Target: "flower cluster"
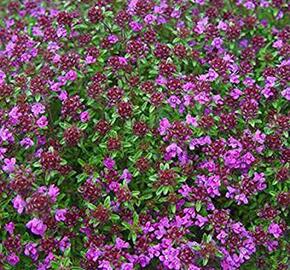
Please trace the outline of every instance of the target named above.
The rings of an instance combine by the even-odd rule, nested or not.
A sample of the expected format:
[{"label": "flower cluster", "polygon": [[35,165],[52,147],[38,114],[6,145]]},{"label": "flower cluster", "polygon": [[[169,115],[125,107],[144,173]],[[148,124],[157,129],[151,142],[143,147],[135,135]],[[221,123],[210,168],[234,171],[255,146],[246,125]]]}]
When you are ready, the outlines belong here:
[{"label": "flower cluster", "polygon": [[287,221],[290,202],[289,181],[290,146],[288,133],[290,128],[289,107],[290,50],[289,3],[284,0],[108,0],[88,1],[2,0],[0,4],[0,164],[0,269],[34,269],[133,270],[138,269],[189,270],[288,269]]}]

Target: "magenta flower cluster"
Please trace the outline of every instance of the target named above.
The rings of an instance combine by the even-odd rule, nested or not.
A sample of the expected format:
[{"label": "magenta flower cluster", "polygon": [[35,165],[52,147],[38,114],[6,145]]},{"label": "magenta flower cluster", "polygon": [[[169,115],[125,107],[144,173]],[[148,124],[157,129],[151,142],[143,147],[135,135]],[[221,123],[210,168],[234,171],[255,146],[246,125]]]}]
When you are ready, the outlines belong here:
[{"label": "magenta flower cluster", "polygon": [[0,4],[0,175],[0,269],[115,270],[232,270],[245,269],[286,270],[289,266],[288,259],[290,248],[287,238],[289,221],[288,212],[290,202],[289,183],[290,146],[289,142],[290,50],[289,3],[285,0],[57,0],[2,0]]}]

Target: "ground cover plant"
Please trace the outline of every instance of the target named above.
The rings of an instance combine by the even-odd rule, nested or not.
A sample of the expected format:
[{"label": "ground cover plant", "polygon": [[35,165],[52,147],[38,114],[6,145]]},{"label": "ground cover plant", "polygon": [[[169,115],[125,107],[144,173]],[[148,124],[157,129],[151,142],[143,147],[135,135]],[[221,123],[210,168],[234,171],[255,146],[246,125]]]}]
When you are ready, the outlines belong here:
[{"label": "ground cover plant", "polygon": [[289,134],[290,66],[289,57],[290,47],[289,4],[282,0],[93,0],[31,0],[13,1],[1,0],[0,7],[0,269],[117,270],[149,269],[154,270],[225,270],[248,269],[282,270],[288,268],[287,217],[290,198],[289,189]]}]

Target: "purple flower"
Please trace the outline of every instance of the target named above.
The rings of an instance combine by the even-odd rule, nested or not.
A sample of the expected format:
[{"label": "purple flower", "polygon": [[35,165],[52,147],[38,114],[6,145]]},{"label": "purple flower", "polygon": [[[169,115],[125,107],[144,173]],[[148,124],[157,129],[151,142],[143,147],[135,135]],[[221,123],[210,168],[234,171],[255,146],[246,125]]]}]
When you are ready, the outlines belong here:
[{"label": "purple flower", "polygon": [[116,165],[114,160],[108,157],[106,158],[105,158],[103,162],[104,166],[110,170],[113,169],[114,166]]},{"label": "purple flower", "polygon": [[290,100],[290,87],[287,88],[281,92],[282,95],[285,99]]},{"label": "purple flower", "polygon": [[17,265],[18,264],[20,260],[18,256],[14,253],[10,253],[6,258],[8,263],[13,266]]},{"label": "purple flower", "polygon": [[35,218],[33,218],[33,219],[29,221],[26,225],[27,228],[31,230],[32,233],[36,235],[43,236],[47,228],[47,227],[43,222],[42,220]]},{"label": "purple flower", "polygon": [[57,187],[53,184],[54,185],[50,185],[48,190],[48,194],[50,197],[53,203],[54,202],[55,202],[57,198],[57,197],[59,194],[59,188]]},{"label": "purple flower", "polygon": [[121,270],[133,270],[134,268],[134,267],[133,263],[123,263],[121,266]]},{"label": "purple flower", "polygon": [[132,175],[129,171],[128,169],[124,169],[122,175],[121,174],[121,179],[126,180],[127,184],[128,183],[132,180]]},{"label": "purple flower", "polygon": [[64,221],[66,220],[66,216],[65,218],[67,211],[67,209],[57,209],[55,215],[56,222],[57,221]]},{"label": "purple flower", "polygon": [[76,71],[72,70],[71,70],[67,72],[65,76],[65,79],[71,81],[75,81],[77,79],[77,75]]},{"label": "purple flower", "polygon": [[193,127],[197,127],[198,125],[197,120],[194,116],[193,118],[190,114],[187,114],[186,119],[186,123],[193,126]]},{"label": "purple flower", "polygon": [[191,82],[188,82],[186,83],[182,86],[183,90],[187,92],[193,90],[195,86],[195,84]]},{"label": "purple flower", "polygon": [[90,117],[90,115],[88,111],[85,111],[81,113],[80,116],[81,122],[85,123],[89,121]]},{"label": "purple flower", "polygon": [[243,4],[245,8],[246,6],[246,8],[251,10],[255,9],[255,4],[253,2],[249,1],[247,1],[247,2]]},{"label": "purple flower", "polygon": [[4,83],[5,81],[6,75],[1,69],[0,71],[0,85]]},{"label": "purple flower", "polygon": [[117,237],[116,240],[115,246],[118,250],[125,249],[129,247],[129,243],[126,242],[121,239],[122,238]]},{"label": "purple flower", "polygon": [[5,158],[4,161],[5,165],[2,166],[2,168],[5,172],[10,173],[14,171],[15,169],[16,159],[14,158],[10,158],[12,159]]},{"label": "purple flower", "polygon": [[96,62],[96,58],[92,57],[94,56],[87,55],[85,59],[85,62],[87,65],[92,64]]},{"label": "purple flower", "polygon": [[101,254],[102,254],[100,250],[96,248],[90,247],[86,253],[86,258],[95,262],[96,262]]},{"label": "purple flower", "polygon": [[24,147],[25,149],[29,149],[28,148],[34,145],[33,139],[32,141],[31,139],[27,137],[25,138],[20,141],[20,145]]},{"label": "purple flower", "polygon": [[196,219],[195,225],[201,227],[205,226],[203,225],[206,224],[208,222],[208,218],[204,217],[200,215],[198,215],[197,214]]},{"label": "purple flower", "polygon": [[228,26],[225,22],[221,21],[218,23],[218,24],[217,28],[221,30],[226,31],[228,27]]},{"label": "purple flower", "polygon": [[34,115],[35,116],[39,116],[37,115],[41,114],[45,112],[45,107],[40,103],[35,103],[31,106],[31,110]]},{"label": "purple flower", "polygon": [[102,260],[101,262],[100,260],[99,267],[100,269],[105,270],[113,270],[113,269],[110,264],[110,262],[106,260]]},{"label": "purple flower", "polygon": [[153,24],[153,23],[156,19],[157,17],[155,15],[149,14],[145,16],[144,20],[146,24]]},{"label": "purple flower", "polygon": [[155,79],[155,82],[159,85],[166,85],[167,83],[167,79],[164,77],[160,75]]},{"label": "purple flower", "polygon": [[38,256],[37,244],[35,243],[29,242],[31,243],[26,244],[24,252],[25,255],[30,257],[33,261],[37,260]]},{"label": "purple flower", "polygon": [[244,155],[243,155],[241,159],[242,159],[242,162],[246,163],[248,165],[252,164],[255,160],[254,156],[249,152],[248,152]]},{"label": "purple flower", "polygon": [[139,23],[135,21],[131,21],[133,22],[129,22],[131,23],[129,24],[132,29],[134,32],[138,32],[142,30],[143,27],[142,24]]},{"label": "purple flower", "polygon": [[282,229],[280,227],[277,223],[271,223],[269,227],[268,228],[268,232],[272,234],[275,238],[279,238],[283,233]]},{"label": "purple flower", "polygon": [[223,44],[223,40],[219,37],[215,38],[214,38],[212,42],[212,46],[216,47],[217,48],[221,48],[222,44]]},{"label": "purple flower", "polygon": [[67,32],[65,28],[63,27],[59,27],[57,30],[57,36],[60,38],[65,37],[67,34]]},{"label": "purple flower", "polygon": [[117,43],[119,39],[118,36],[114,35],[109,35],[108,37],[108,41],[112,44],[113,44]]},{"label": "purple flower", "polygon": [[59,247],[62,252],[63,252],[70,247],[71,243],[70,244],[70,239],[66,236],[65,235],[59,243]]},{"label": "purple flower", "polygon": [[160,135],[165,135],[167,133],[167,129],[171,127],[171,125],[167,118],[162,118],[159,123],[159,131]]},{"label": "purple flower", "polygon": [[37,122],[38,127],[43,128],[44,128],[48,125],[48,121],[46,116],[42,116],[37,120],[36,124]]},{"label": "purple flower", "polygon": [[3,141],[13,142],[14,141],[13,136],[13,135],[7,128],[3,127],[1,127],[0,130],[0,139]]},{"label": "purple flower", "polygon": [[208,94],[205,92],[203,91],[198,94],[194,96],[194,100],[200,103],[201,104],[205,104],[210,100]]},{"label": "purple flower", "polygon": [[176,108],[177,106],[181,104],[181,100],[176,96],[175,95],[171,95],[168,100],[167,100],[170,105],[172,108]]},{"label": "purple flower", "polygon": [[4,227],[7,232],[11,235],[12,235],[15,229],[15,226],[13,222],[10,222],[4,225],[6,226]]},{"label": "purple flower", "polygon": [[230,92],[231,97],[234,99],[238,99],[243,93],[242,91],[236,88],[234,89]]},{"label": "purple flower", "polygon": [[22,198],[20,195],[18,195],[12,200],[13,206],[13,207],[18,210],[16,211],[20,214],[22,213],[26,205],[26,203]]},{"label": "purple flower", "polygon": [[277,249],[279,245],[279,242],[275,240],[270,240],[266,242],[266,245],[269,252],[271,252]]}]

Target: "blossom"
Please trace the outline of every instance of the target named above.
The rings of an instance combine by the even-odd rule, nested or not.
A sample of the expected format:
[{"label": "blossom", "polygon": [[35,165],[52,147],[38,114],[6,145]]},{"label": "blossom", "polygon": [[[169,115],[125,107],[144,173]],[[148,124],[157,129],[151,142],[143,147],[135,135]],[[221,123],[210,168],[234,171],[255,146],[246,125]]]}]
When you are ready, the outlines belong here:
[{"label": "blossom", "polygon": [[274,236],[275,238],[279,238],[283,233],[283,232],[280,227],[277,223],[271,223],[269,227],[268,228],[268,232]]},{"label": "blossom", "polygon": [[287,88],[281,92],[282,95],[285,99],[290,100],[290,87]]},{"label": "blossom", "polygon": [[4,227],[7,232],[12,235],[15,229],[15,226],[13,222],[10,222],[4,225],[6,226]]},{"label": "blossom", "polygon": [[62,238],[59,243],[59,247],[62,252],[63,252],[71,246],[71,244],[69,238],[66,236]]},{"label": "blossom", "polygon": [[53,184],[54,185],[50,185],[48,190],[48,194],[53,202],[55,202],[57,198],[58,194],[59,196],[59,191],[60,191],[58,187],[57,187]]},{"label": "blossom", "polygon": [[4,160],[4,164],[6,164],[2,166],[2,168],[5,172],[10,173],[14,171],[15,170],[16,160],[15,158],[10,158],[12,159],[6,158]]},{"label": "blossom", "polygon": [[25,245],[24,254],[27,256],[31,257],[31,259],[35,261],[36,259],[37,261],[38,255],[37,244],[35,243],[30,242]]},{"label": "blossom", "polygon": [[169,97],[168,102],[172,108],[176,108],[177,106],[181,104],[181,101],[177,96],[173,95]]},{"label": "blossom", "polygon": [[36,103],[31,106],[31,110],[35,117],[36,116],[37,116],[44,113],[45,111],[45,106],[44,106],[40,103]]},{"label": "blossom", "polygon": [[127,180],[126,181],[128,184],[132,179],[132,175],[129,171],[128,169],[124,169],[122,175],[121,174],[121,179]]},{"label": "blossom", "polygon": [[81,122],[83,122],[84,123],[89,121],[90,117],[90,115],[88,111],[85,111],[81,113],[80,116]]},{"label": "blossom", "polygon": [[160,135],[165,135],[167,130],[167,129],[171,127],[171,125],[167,118],[163,118],[163,120],[162,118],[159,124],[159,129]]},{"label": "blossom", "polygon": [[32,146],[34,145],[33,139],[32,141],[31,139],[27,137],[28,138],[24,138],[24,139],[20,141],[20,145],[24,147],[26,149],[27,149]]},{"label": "blossom", "polygon": [[108,157],[109,158],[105,158],[103,162],[104,166],[109,169],[112,169],[115,165],[115,161],[112,159]]},{"label": "blossom", "polygon": [[117,43],[119,39],[118,36],[114,35],[110,35],[109,34],[108,39],[111,44],[113,44]]},{"label": "blossom", "polygon": [[23,212],[26,205],[26,203],[20,195],[18,195],[12,200],[13,206],[17,211],[20,215]]},{"label": "blossom", "polygon": [[26,225],[27,228],[31,230],[32,233],[36,235],[43,236],[47,228],[47,227],[43,222],[42,220],[35,218],[33,218],[33,219],[29,221]]},{"label": "blossom", "polygon": [[10,253],[7,257],[7,261],[10,265],[14,266],[18,264],[20,260],[18,256],[14,253]]},{"label": "blossom", "polygon": [[65,76],[65,79],[71,81],[75,81],[77,79],[77,75],[76,71],[72,70],[71,70],[67,72]]},{"label": "blossom", "polygon": [[36,124],[37,122],[37,124],[40,128],[44,128],[48,125],[48,121],[46,116],[42,116],[37,120]]},{"label": "blossom", "polygon": [[64,221],[66,220],[66,216],[65,218],[67,211],[67,209],[57,209],[55,215],[56,222],[57,221]]}]

